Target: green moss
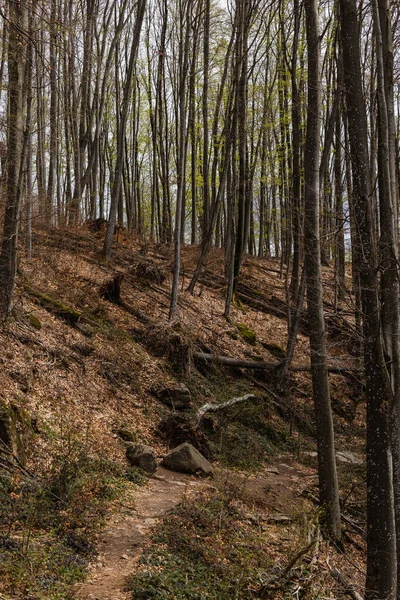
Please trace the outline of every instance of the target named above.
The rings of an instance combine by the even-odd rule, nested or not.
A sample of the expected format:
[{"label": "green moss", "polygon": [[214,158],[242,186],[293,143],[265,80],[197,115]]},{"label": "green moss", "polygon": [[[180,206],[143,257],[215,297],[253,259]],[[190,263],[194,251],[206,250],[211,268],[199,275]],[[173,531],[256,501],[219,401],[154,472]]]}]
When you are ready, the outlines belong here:
[{"label": "green moss", "polygon": [[228,331],[227,334],[229,337],[235,340],[238,340],[239,338],[238,334],[236,332],[232,332]]},{"label": "green moss", "polygon": [[240,334],[244,340],[245,341],[251,345],[255,345],[257,341],[255,332],[250,329],[246,324],[242,323],[236,323],[236,326]]},{"label": "green moss", "polygon": [[31,314],[29,314],[28,317],[28,319],[30,323],[35,329],[40,330],[42,326],[40,321],[35,315]]},{"label": "green moss", "polygon": [[120,428],[116,433],[123,441],[128,442],[136,442],[137,440],[137,435],[136,433],[124,428]]},{"label": "green moss", "polygon": [[262,346],[267,350],[275,357],[278,359],[282,360],[286,358],[286,352],[284,348],[283,348],[277,344],[273,343],[261,342]]}]

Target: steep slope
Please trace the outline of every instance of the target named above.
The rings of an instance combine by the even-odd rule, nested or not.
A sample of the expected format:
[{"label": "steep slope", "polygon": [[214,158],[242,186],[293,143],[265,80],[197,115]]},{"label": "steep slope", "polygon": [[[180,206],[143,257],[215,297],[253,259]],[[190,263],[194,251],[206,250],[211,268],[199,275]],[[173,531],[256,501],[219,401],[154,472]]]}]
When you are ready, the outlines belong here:
[{"label": "steep slope", "polygon": [[[307,371],[292,372],[289,387],[283,391],[277,386],[273,372],[252,372],[195,362],[196,351],[255,361],[278,362],[284,354],[287,333],[284,279],[280,278],[278,263],[272,259],[246,258],[237,305],[233,307],[230,324],[223,317],[224,302],[223,257],[220,250],[213,250],[193,297],[185,291],[196,262],[197,248],[183,249],[179,321],[171,325],[167,320],[172,261],[172,248],[135,246],[121,238],[111,263],[105,265],[100,257],[101,239],[84,228],[77,231],[36,231],[32,259],[21,258],[13,317],[1,332],[0,356],[3,366],[3,410],[13,407],[26,417],[28,435],[20,437],[29,457],[25,467],[3,450],[4,472],[0,481],[3,502],[0,547],[3,563],[0,569],[0,589],[6,598],[66,598],[73,593],[71,584],[83,576],[87,562],[93,560],[95,534],[108,512],[120,511],[121,498],[134,492],[143,477],[126,465],[124,444],[118,432],[127,432],[135,441],[151,444],[161,457],[183,432],[170,417],[178,413],[157,399],[157,390],[168,385],[185,384],[191,392],[192,408],[178,416],[178,424],[186,433],[193,423],[194,412],[206,402],[220,402],[252,392],[259,399],[232,407],[207,420],[201,433],[217,463],[218,481],[232,477],[223,468],[257,472],[276,451],[300,457],[313,450],[313,423],[310,380]],[[359,450],[363,445],[363,414],[361,385],[354,374],[331,374],[332,395],[340,450]],[[332,367],[357,367],[357,360],[347,352],[353,325],[344,308],[334,314],[330,269],[325,270]],[[352,540],[362,549],[362,518],[357,479],[343,482],[343,498],[354,514]],[[295,365],[308,366],[308,346],[303,323],[294,358]],[[257,475],[245,476],[257,497],[267,484],[277,490],[278,474],[272,483],[257,483]],[[119,304],[111,301],[106,287],[117,275],[120,288]],[[259,499],[250,493],[250,500],[235,499],[240,505],[239,521]],[[265,532],[276,540],[282,558],[289,550],[277,529]],[[308,492],[304,486],[295,492],[297,479],[284,481],[293,483],[293,494],[315,495],[315,478]],[[299,510],[312,509],[313,500],[299,500]],[[262,499],[263,510],[272,511],[271,497]],[[269,576],[248,597],[257,597]],[[362,564],[362,550],[356,550],[355,563]],[[355,476],[358,470],[350,466],[343,470]],[[326,559],[326,548],[319,556],[318,565]],[[310,464],[315,460],[311,454],[305,457]],[[164,420],[163,435],[157,429]],[[20,418],[16,429],[24,427]]]}]

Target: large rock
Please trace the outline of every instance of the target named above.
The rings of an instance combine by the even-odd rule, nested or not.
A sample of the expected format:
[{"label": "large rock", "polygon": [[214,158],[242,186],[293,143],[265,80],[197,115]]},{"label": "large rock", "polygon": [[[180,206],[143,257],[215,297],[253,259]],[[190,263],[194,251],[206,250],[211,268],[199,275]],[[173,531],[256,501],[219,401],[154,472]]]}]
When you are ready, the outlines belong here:
[{"label": "large rock", "polygon": [[170,452],[163,460],[163,465],[172,470],[185,473],[198,474],[205,476],[209,476],[213,474],[212,464],[205,458],[189,443],[186,442],[181,444]]},{"label": "large rock", "polygon": [[189,389],[183,384],[178,384],[173,386],[168,386],[160,388],[156,388],[152,390],[153,394],[164,404],[176,410],[183,410],[191,407],[191,395]]},{"label": "large rock", "polygon": [[152,474],[157,470],[157,466],[156,457],[154,450],[150,447],[145,445],[138,445],[131,443],[127,445],[126,452],[126,456],[130,464],[140,468],[147,473]]}]

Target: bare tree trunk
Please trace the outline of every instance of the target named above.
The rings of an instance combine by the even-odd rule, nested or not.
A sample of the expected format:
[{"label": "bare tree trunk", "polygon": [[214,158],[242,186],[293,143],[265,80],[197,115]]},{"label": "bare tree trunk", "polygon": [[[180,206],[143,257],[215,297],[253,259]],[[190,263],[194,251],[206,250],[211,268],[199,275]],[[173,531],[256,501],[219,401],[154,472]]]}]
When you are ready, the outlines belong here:
[{"label": "bare tree trunk", "polygon": [[106,258],[110,257],[120,195],[121,191],[124,150],[126,127],[132,93],[132,82],[139,42],[146,4],[146,0],[139,0],[138,3],[134,30],[132,36],[132,42],[123,95],[120,120],[118,129],[117,142],[117,153],[113,181],[110,210],[103,251]]},{"label": "bare tree trunk", "polygon": [[328,378],[325,327],[323,310],[319,224],[319,149],[321,97],[320,68],[320,49],[317,0],[305,0],[308,55],[308,93],[307,126],[305,153],[305,263],[307,279],[307,296],[313,391],[317,433],[319,486],[320,490],[320,502],[323,509],[323,516],[326,533],[338,543],[341,538],[341,528],[338,487],[335,458],[334,437]]},{"label": "bare tree trunk", "polygon": [[[384,48],[389,47],[390,26],[388,22],[389,4],[385,1],[373,0],[373,16],[376,45],[378,112],[378,168],[380,223],[380,265],[381,271],[382,329],[386,353],[390,362],[390,373],[393,396],[390,406],[389,420],[392,457],[397,556],[400,556],[400,356],[399,337],[400,331],[398,261],[397,216],[396,198],[397,194],[396,183],[392,185],[393,177],[393,158],[394,148],[391,142],[391,115],[393,115],[393,103],[392,84],[389,83],[389,90],[386,84],[393,81],[392,62],[384,59]],[[400,569],[398,566],[397,581],[397,597],[400,598]],[[383,42],[383,30],[387,39]]]},{"label": "bare tree trunk", "polygon": [[181,0],[180,11],[180,23],[182,40],[179,50],[179,95],[178,93],[179,107],[178,162],[177,167],[177,189],[174,238],[174,263],[169,316],[169,320],[173,320],[176,317],[178,305],[178,293],[180,270],[180,262],[182,219],[182,215],[184,204],[185,184],[187,137],[186,92],[186,87],[189,58],[190,36],[190,21],[192,13],[190,0]]},{"label": "bare tree trunk", "polygon": [[367,404],[367,561],[366,600],[395,599],[396,579],[396,561],[391,474],[389,455],[388,410],[392,395],[390,380],[386,366],[381,330],[373,214],[370,197],[367,123],[361,75],[358,14],[356,0],[340,0],[340,25],[343,56],[345,90],[354,187],[353,195],[356,230],[356,244],[353,250],[358,256],[359,273],[363,316],[364,358]]},{"label": "bare tree trunk", "polygon": [[11,309],[15,283],[17,260],[17,245],[22,181],[21,180],[24,119],[24,81],[26,54],[26,38],[20,33],[26,31],[27,19],[27,8],[24,0],[14,0],[8,2],[8,7],[10,20],[9,29],[8,54],[8,110],[7,133],[7,197],[0,260],[0,319],[5,320]]}]

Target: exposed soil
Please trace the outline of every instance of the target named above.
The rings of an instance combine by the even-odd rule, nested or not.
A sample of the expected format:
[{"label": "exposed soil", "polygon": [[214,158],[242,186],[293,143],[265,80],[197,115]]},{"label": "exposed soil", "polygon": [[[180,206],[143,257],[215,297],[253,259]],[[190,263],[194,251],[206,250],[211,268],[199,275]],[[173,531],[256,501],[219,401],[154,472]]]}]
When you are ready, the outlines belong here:
[{"label": "exposed soil", "polygon": [[98,555],[96,561],[90,569],[88,579],[84,584],[79,586],[76,596],[76,600],[126,600],[132,597],[131,593],[124,591],[125,578],[133,572],[144,543],[152,529],[157,525],[157,521],[162,518],[179,503],[185,494],[190,493],[200,486],[205,485],[204,481],[195,479],[191,476],[172,472],[159,467],[155,475],[151,477],[147,486],[143,488],[138,488],[125,500],[121,511],[111,516],[101,536],[98,546]]}]

